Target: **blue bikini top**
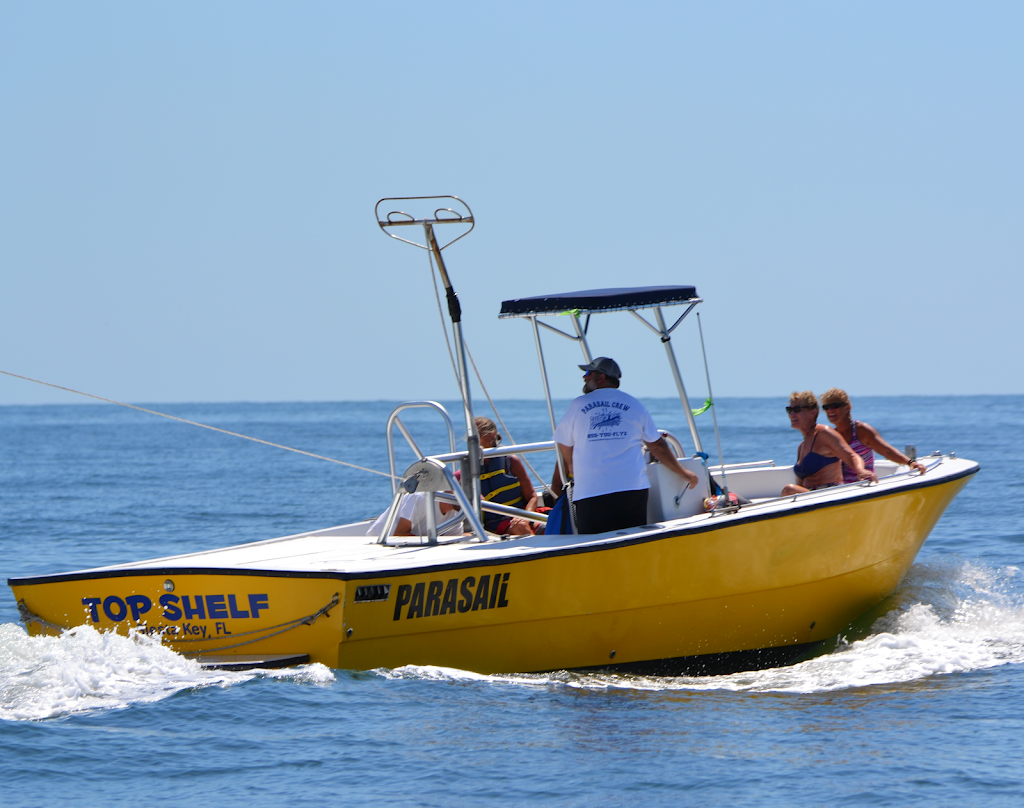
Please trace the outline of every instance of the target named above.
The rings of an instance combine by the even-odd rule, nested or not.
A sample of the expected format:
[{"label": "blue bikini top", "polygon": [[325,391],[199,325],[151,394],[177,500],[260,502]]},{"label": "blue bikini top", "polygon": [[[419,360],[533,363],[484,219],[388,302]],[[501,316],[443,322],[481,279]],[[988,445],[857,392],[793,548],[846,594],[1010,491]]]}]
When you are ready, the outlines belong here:
[{"label": "blue bikini top", "polygon": [[813,475],[830,465],[839,461],[838,457],[828,457],[811,451],[817,436],[816,433],[805,456],[794,465],[794,471],[797,477],[802,479]]}]

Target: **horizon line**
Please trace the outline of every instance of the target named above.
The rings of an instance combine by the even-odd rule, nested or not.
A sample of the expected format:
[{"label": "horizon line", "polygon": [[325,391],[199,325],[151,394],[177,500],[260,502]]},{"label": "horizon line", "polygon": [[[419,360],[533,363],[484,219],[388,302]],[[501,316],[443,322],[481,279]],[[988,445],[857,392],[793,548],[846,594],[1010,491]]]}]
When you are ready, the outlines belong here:
[{"label": "horizon line", "polygon": [[[16,403],[0,402],[0,407],[103,406],[122,406],[126,404],[155,406],[255,405],[382,404],[400,404],[408,401],[421,399],[376,398],[372,399],[337,399],[263,400],[241,399],[234,400],[152,401],[125,402],[72,400],[65,402],[30,402]],[[857,394],[858,399],[997,398],[1024,397],[1024,393],[947,393],[943,394]],[[788,399],[788,394],[773,395],[719,396],[718,401]],[[545,399],[540,397],[532,398],[494,398],[498,402],[544,403]],[[678,396],[649,396],[637,395],[638,400],[679,401]],[[434,399],[441,403],[450,402],[461,403],[459,399],[450,398]],[[489,408],[485,401],[475,400],[474,407]],[[553,401],[572,401],[576,396],[562,398],[556,396]]]}]

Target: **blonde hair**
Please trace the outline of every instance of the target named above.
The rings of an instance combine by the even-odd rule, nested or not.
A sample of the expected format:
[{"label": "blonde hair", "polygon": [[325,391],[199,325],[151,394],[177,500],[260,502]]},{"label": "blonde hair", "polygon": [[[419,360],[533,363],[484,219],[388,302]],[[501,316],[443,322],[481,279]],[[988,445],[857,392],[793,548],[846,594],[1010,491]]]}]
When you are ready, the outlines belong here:
[{"label": "blonde hair", "polygon": [[837,403],[849,405],[850,401],[848,394],[843,390],[834,386],[821,395],[821,404]]},{"label": "blonde hair", "polygon": [[490,419],[482,416],[475,417],[475,425],[477,430],[480,434],[493,432],[497,433],[497,428],[494,422]]},{"label": "blonde hair", "polygon": [[801,392],[792,392],[789,399],[790,406],[801,406],[819,408],[818,400],[814,393],[810,390]]}]

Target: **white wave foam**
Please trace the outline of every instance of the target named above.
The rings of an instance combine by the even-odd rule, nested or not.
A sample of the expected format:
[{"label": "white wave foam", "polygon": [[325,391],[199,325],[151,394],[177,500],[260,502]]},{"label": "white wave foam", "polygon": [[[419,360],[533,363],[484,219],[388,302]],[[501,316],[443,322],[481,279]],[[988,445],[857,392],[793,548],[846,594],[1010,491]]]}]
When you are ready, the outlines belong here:
[{"label": "white wave foam", "polygon": [[987,669],[1008,664],[1024,664],[1024,598],[1020,596],[1021,573],[1016,567],[993,569],[965,562],[949,562],[937,564],[918,564],[893,599],[898,605],[876,621],[866,637],[850,642],[842,640],[836,650],[792,666],[720,676],[700,677],[647,677],[611,674],[582,674],[563,671],[543,674],[483,675],[439,667],[409,666],[378,673],[389,678],[478,681],[539,687],[562,686],[587,689],[694,690],[813,693],[916,681],[930,676]]},{"label": "white wave foam", "polygon": [[235,672],[205,670],[198,664],[162,646],[157,639],[134,633],[129,636],[97,631],[88,625],[71,629],[58,636],[29,637],[17,624],[2,624],[0,628],[0,719],[11,720],[45,719],[85,711],[122,708],[131,704],[158,701],[184,689],[238,684],[259,677],[284,678],[318,684],[333,681],[334,675],[324,665],[309,665],[294,669]]},{"label": "white wave foam", "polygon": [[488,675],[448,667],[424,665],[408,665],[393,669],[380,668],[373,671],[382,677],[389,679],[404,679],[463,682],[475,681],[482,682],[499,682],[507,684],[532,685],[549,683],[556,674],[510,674]]}]

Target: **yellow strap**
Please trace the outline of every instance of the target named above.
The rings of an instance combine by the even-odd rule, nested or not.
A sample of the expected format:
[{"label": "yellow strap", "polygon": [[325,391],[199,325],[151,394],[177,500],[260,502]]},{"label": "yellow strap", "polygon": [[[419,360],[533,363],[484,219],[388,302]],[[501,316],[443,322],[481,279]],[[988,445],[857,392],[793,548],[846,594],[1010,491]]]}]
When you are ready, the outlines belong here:
[{"label": "yellow strap", "polygon": [[[486,501],[490,501],[500,493],[513,489],[519,486],[518,480],[517,482],[507,486],[496,489],[490,492],[484,497]],[[522,500],[521,496],[514,500],[517,502]]]}]

